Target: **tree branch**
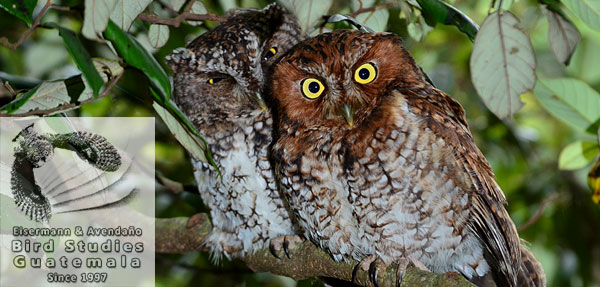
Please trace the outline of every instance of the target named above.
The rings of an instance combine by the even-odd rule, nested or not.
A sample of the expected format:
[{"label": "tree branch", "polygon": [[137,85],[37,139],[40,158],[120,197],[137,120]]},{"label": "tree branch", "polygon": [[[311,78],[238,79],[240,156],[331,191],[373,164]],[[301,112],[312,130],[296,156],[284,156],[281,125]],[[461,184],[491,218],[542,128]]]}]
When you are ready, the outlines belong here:
[{"label": "tree branch", "polygon": [[359,15],[363,13],[372,12],[377,11],[375,10],[385,9],[396,4],[398,4],[394,2],[387,2],[389,3],[384,3],[376,5],[371,7],[365,8],[362,7],[362,2],[360,8],[354,12],[349,14],[346,14],[346,16],[349,16],[355,18]]},{"label": "tree branch", "polygon": [[225,22],[227,19],[226,17],[222,17],[211,13],[203,14],[196,14],[190,13],[192,7],[195,1],[189,1],[184,8],[182,13],[178,15],[174,18],[161,18],[155,15],[151,14],[140,14],[137,18],[144,21],[156,24],[171,25],[169,26],[179,27],[182,22],[186,20],[203,21],[213,21],[221,23]]},{"label": "tree branch", "polygon": [[6,46],[12,50],[16,50],[16,48],[20,46],[28,37],[30,37],[33,32],[36,28],[40,26],[41,20],[48,10],[52,9],[64,11],[68,11],[71,9],[68,7],[61,6],[53,4],[48,0],[44,6],[39,13],[35,19],[31,27],[23,33],[23,34],[15,43],[11,43],[6,37],[0,37],[0,44]]},{"label": "tree branch", "polygon": [[[296,280],[300,280],[312,277],[326,277],[335,278],[351,282],[354,266],[359,263],[355,261],[347,262],[335,262],[326,252],[316,247],[311,241],[305,241],[289,249],[290,258],[283,256],[279,259],[275,258],[270,252],[268,247],[258,250],[251,255],[241,258],[248,266],[252,270],[256,272],[270,272],[274,274],[290,277]],[[202,248],[202,243],[212,228],[208,215],[201,213],[188,218],[182,217],[166,219],[156,219],[155,223],[156,231],[156,252],[163,253],[183,253],[197,250],[208,251]],[[402,286],[450,286],[474,286],[463,277],[456,273],[437,274],[420,270],[415,267],[409,267],[403,278]],[[385,272],[381,271],[378,277],[379,286],[395,286],[396,267],[388,267]],[[367,271],[359,270],[356,283],[362,286],[372,286]]]},{"label": "tree branch", "polygon": [[538,221],[541,217],[543,213],[543,212],[548,206],[559,198],[559,194],[557,193],[553,193],[552,195],[547,198],[543,200],[535,214],[525,223],[518,228],[518,232],[520,233],[522,232]]},{"label": "tree branch", "polygon": [[12,97],[13,99],[17,94],[8,81],[5,81],[4,84],[5,88],[8,90]]},{"label": "tree branch", "polygon": [[0,117],[23,117],[37,115],[51,115],[60,112],[62,112],[79,107],[85,104],[90,103],[105,97],[109,95],[110,91],[115,87],[117,83],[120,79],[124,73],[120,73],[111,80],[106,88],[97,98],[91,97],[91,98],[78,103],[69,103],[58,106],[54,108],[43,110],[38,109],[23,113],[18,114],[14,114],[0,113]]}]

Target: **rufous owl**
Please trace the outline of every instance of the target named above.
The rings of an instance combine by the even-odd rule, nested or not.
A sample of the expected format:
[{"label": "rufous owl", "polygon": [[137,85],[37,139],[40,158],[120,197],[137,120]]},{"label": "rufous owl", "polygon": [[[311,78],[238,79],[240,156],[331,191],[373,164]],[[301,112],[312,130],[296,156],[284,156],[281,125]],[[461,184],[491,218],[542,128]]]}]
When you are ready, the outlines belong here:
[{"label": "rufous owl", "polygon": [[377,284],[377,271],[391,264],[398,265],[398,280],[402,278],[408,264],[425,267],[435,273],[458,272],[476,284],[504,286],[545,286],[545,277],[536,259],[526,250],[522,250],[516,228],[504,206],[506,199],[487,160],[474,143],[462,106],[447,94],[431,85],[403,46],[400,37],[390,33],[371,33],[349,30],[336,30],[304,41],[293,48],[274,67],[271,91],[276,105],[278,123],[277,138],[273,148],[274,160],[284,193],[306,237],[328,252],[336,260],[358,259],[360,268],[368,270],[372,281]]}]

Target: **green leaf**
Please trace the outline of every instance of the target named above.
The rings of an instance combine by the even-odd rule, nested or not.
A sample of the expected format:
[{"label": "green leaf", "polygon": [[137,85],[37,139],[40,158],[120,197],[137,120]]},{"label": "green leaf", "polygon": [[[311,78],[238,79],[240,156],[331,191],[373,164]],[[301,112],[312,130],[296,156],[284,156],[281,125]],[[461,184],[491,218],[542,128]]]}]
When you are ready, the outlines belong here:
[{"label": "green leaf", "polygon": [[[362,23],[368,27],[376,32],[381,32],[385,31],[389,17],[389,11],[386,9],[378,9],[378,10],[362,13],[356,16],[356,20]],[[356,11],[359,9],[372,7],[375,2],[374,0],[353,0],[351,4],[352,11]]]},{"label": "green leaf", "polygon": [[600,1],[596,0],[563,0],[562,2],[572,11],[585,23],[590,27],[597,30],[600,30]]},{"label": "green leaf", "polygon": [[168,77],[164,69],[159,64],[154,57],[139,44],[135,38],[124,32],[116,25],[111,21],[110,21],[105,32],[105,37],[112,42],[116,50],[126,63],[144,72],[150,80],[152,87],[156,88],[158,98],[156,99],[161,103],[165,103],[169,101],[171,94],[171,85]]},{"label": "green leaf", "polygon": [[42,82],[38,80],[33,78],[17,76],[13,75],[0,71],[0,78],[1,82],[3,82],[8,81],[14,89],[30,89],[40,84]]},{"label": "green leaf", "polygon": [[[185,4],[186,0],[160,0],[160,2],[169,7],[175,11],[179,11],[184,4]],[[230,10],[228,9],[223,9],[226,10]]]},{"label": "green leaf", "polygon": [[558,61],[568,66],[568,64],[572,55],[581,39],[580,33],[574,25],[566,18],[559,13],[550,10],[544,5],[542,5],[542,10],[546,16],[549,25],[548,36],[550,47]]},{"label": "green leaf", "polygon": [[36,0],[0,0],[0,5],[3,9],[27,23],[31,27],[33,19],[32,17],[33,11],[38,1]]},{"label": "green leaf", "polygon": [[472,20],[458,9],[440,0],[417,0],[422,9],[422,13],[425,19],[430,26],[435,26],[438,22],[447,25],[453,25],[468,36],[471,41],[473,41],[480,27]]},{"label": "green leaf", "polygon": [[128,31],[131,25],[138,15],[143,12],[146,8],[153,0],[117,0],[116,4],[110,16],[110,20],[119,26],[123,31]]},{"label": "green leaf", "polygon": [[55,25],[59,30],[59,34],[63,39],[69,53],[79,69],[83,74],[87,82],[93,91],[93,96],[97,97],[100,90],[103,84],[103,81],[93,64],[92,59],[83,45],[74,32],[66,28],[56,25]]},{"label": "green leaf", "polygon": [[[93,64],[96,70],[99,72],[100,76],[105,83],[124,72],[124,70],[118,61],[102,58],[93,58]],[[85,87],[78,100],[79,102],[84,101],[90,99],[94,96],[93,91],[86,81],[85,83],[84,81]]]},{"label": "green leaf", "polygon": [[287,0],[281,0],[280,2],[285,8],[296,16],[300,25],[303,34],[306,34],[308,30],[316,24],[322,16],[327,14],[332,4],[333,0],[305,0],[301,1]]},{"label": "green leaf", "polygon": [[238,8],[237,1],[235,0],[219,0],[217,1],[224,11],[227,11],[233,9]]},{"label": "green leaf", "polygon": [[534,88],[536,80],[535,69],[535,58],[529,37],[518,28],[519,21],[514,15],[506,11],[501,14],[497,11],[487,16],[475,39],[472,53],[470,58],[471,78],[476,90],[488,108],[499,118],[504,118],[517,112],[523,105],[520,99],[520,95]]},{"label": "green leaf", "polygon": [[559,169],[564,170],[576,170],[582,168],[586,166],[593,161],[596,156],[600,151],[598,143],[585,141],[577,141],[566,146],[561,152],[559,156]]},{"label": "green leaf", "polygon": [[35,87],[26,92],[26,93],[22,94],[9,103],[1,107],[0,110],[5,111],[6,111],[10,114],[17,110],[18,109],[26,103],[28,99],[32,97],[41,86],[43,82]]},{"label": "green leaf", "polygon": [[[361,22],[354,18],[346,15],[336,14],[334,14],[327,18],[326,22],[329,23],[335,23],[343,21],[347,22],[352,25],[359,30],[371,33],[375,32],[375,31]],[[309,31],[309,34],[313,35],[311,34],[315,31]],[[324,22],[323,25],[325,24]],[[313,29],[316,30],[318,29]]]},{"label": "green leaf", "polygon": [[[207,12],[207,10],[202,2],[196,1],[193,4],[190,12],[194,14],[206,14]],[[202,24],[202,21],[193,21],[187,20],[186,23],[193,26],[197,26]]]},{"label": "green leaf", "polygon": [[93,58],[93,64],[95,68],[100,74],[104,82],[106,82],[111,79],[123,73],[124,70],[119,61],[110,59],[102,58]]},{"label": "green leaf", "polygon": [[597,118],[599,119],[586,128],[586,132],[590,133],[591,134],[596,134],[597,132],[599,139],[599,143],[600,141],[600,118]]},{"label": "green leaf", "polygon": [[65,80],[43,82],[36,87],[23,94],[8,104],[0,108],[0,110],[4,110],[11,114],[19,114],[37,110],[48,110],[66,104],[73,102],[76,102],[83,89],[81,77],[79,75]]},{"label": "green leaf", "polygon": [[84,18],[82,30],[82,34],[87,38],[93,40],[100,40],[103,31],[106,29],[111,13],[117,2],[117,0],[86,0],[85,3]]},{"label": "green leaf", "polygon": [[[170,113],[180,124],[184,126],[187,131],[190,132],[198,138],[194,140],[196,141],[197,139],[201,140],[204,147],[203,149],[204,153],[204,157],[197,157],[197,159],[202,160],[202,158],[212,165],[218,173],[220,177],[222,176],[220,171],[218,167],[214,161],[207,146],[207,144],[203,137],[187,118],[172,101],[168,100],[162,104],[160,102],[158,103]],[[151,91],[154,95],[156,92],[151,87]],[[157,98],[156,94],[154,98]]]},{"label": "green leaf", "polygon": [[584,82],[577,79],[567,78],[558,78],[552,79],[544,78],[540,78],[534,91],[540,102],[549,112],[559,119],[579,130],[584,130],[600,118],[600,94]]},{"label": "green leaf", "polygon": [[414,40],[419,41],[423,38],[423,31],[419,22],[412,22],[408,24],[407,29],[408,34],[414,39]]},{"label": "green leaf", "polygon": [[206,162],[205,153],[206,146],[204,141],[183,125],[167,110],[158,103],[153,101],[153,107],[158,115],[167,126],[174,136],[180,143],[195,159]]},{"label": "green leaf", "polygon": [[433,27],[429,26],[424,19],[422,15],[419,15],[415,20],[415,21],[408,24],[407,30],[410,36],[417,41],[421,41],[427,34],[433,30]]},{"label": "green leaf", "polygon": [[376,32],[384,32],[386,28],[389,17],[389,11],[386,9],[380,9],[378,10],[360,14],[355,18],[359,21]]},{"label": "green leaf", "polygon": [[[497,0],[493,0],[493,8],[496,9],[509,10],[513,3],[514,2],[516,1],[512,0],[507,0],[501,1]],[[500,7],[500,4],[502,4],[502,7]]]},{"label": "green leaf", "polygon": [[169,27],[166,25],[153,24],[149,26],[148,38],[150,43],[152,47],[157,48],[159,48],[166,44],[169,38]]}]

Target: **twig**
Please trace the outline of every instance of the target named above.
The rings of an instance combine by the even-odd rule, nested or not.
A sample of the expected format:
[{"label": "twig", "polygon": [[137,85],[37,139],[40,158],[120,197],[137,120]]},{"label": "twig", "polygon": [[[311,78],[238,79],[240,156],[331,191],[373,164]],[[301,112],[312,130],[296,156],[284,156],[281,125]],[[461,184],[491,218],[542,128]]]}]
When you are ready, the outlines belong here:
[{"label": "twig", "polygon": [[179,194],[183,192],[188,192],[192,193],[197,194],[198,190],[197,186],[191,185],[185,185],[179,182],[170,179],[164,176],[161,172],[157,171],[156,172],[155,177],[156,181],[162,185],[170,192],[174,194]]},{"label": "twig", "polygon": [[[497,11],[500,16],[502,13],[503,0],[499,0],[498,8]],[[497,0],[493,0],[488,10],[488,15],[491,14],[491,10],[494,8],[496,1]]]},{"label": "twig", "polygon": [[362,2],[360,8],[354,12],[349,14],[345,14],[348,16],[355,18],[359,15],[363,13],[372,12],[378,10],[387,8],[396,4],[398,4],[394,2],[387,2],[389,3],[384,3],[370,7],[366,8],[362,8]]},{"label": "twig", "polygon": [[48,0],[44,6],[39,13],[35,19],[31,27],[23,33],[23,35],[15,43],[11,43],[6,37],[0,37],[0,44],[4,45],[12,50],[16,50],[16,48],[20,46],[28,37],[30,37],[34,30],[40,25],[42,17],[44,16],[49,9],[52,9],[64,11],[69,11],[70,9],[69,7],[59,6],[60,5],[51,4],[50,0]]},{"label": "twig", "polygon": [[106,89],[96,98],[91,98],[78,103],[70,103],[58,106],[54,108],[43,110],[38,109],[24,113],[18,114],[0,114],[0,117],[22,117],[36,115],[48,115],[72,109],[97,100],[106,97],[120,79],[124,73],[121,73],[112,79],[109,83]]},{"label": "twig", "polygon": [[[227,19],[226,17],[222,17],[211,13],[203,14],[196,14],[184,13],[175,18],[161,18],[154,15],[148,14],[142,14],[138,15],[138,19],[148,22],[156,24],[171,25],[169,26],[179,27],[181,23],[186,20],[205,21],[213,21],[221,23],[225,22]],[[184,17],[177,18],[182,15]]]},{"label": "twig", "polygon": [[[290,277],[296,280],[300,280],[312,277],[329,277],[351,282],[354,266],[359,263],[353,260],[349,262],[335,262],[325,251],[315,246],[311,241],[307,240],[289,249],[289,258],[282,254],[279,259],[275,258],[267,246],[241,258],[253,272],[270,272],[274,274]],[[156,231],[155,236],[156,253],[184,253],[198,250],[207,251],[202,243],[212,229],[212,225],[207,214],[199,213],[190,218],[182,217],[163,219],[156,219],[155,224]],[[401,286],[417,286],[421,287],[440,286],[474,286],[458,273],[452,273],[438,274],[422,271],[410,265],[403,277]],[[396,286],[396,266],[391,266],[384,270],[380,270],[378,277],[379,286],[383,287]],[[360,286],[373,286],[366,271],[359,269],[356,278],[356,283]]]},{"label": "twig", "polygon": [[525,223],[518,228],[518,232],[522,232],[535,223],[540,219],[545,209],[549,205],[558,199],[559,195],[558,193],[554,193],[549,197],[544,200],[543,200],[535,214]]},{"label": "twig", "polygon": [[137,18],[150,23],[168,25],[176,27],[179,27],[182,22],[186,20],[203,21],[213,21],[221,23],[225,22],[227,19],[226,17],[222,17],[211,13],[203,14],[194,14],[190,13],[192,7],[195,1],[189,1],[184,8],[182,13],[178,15],[174,18],[161,18],[155,15],[151,14],[140,14]]},{"label": "twig", "polygon": [[4,85],[12,96],[14,98],[16,95],[16,93],[8,81],[5,81]]}]

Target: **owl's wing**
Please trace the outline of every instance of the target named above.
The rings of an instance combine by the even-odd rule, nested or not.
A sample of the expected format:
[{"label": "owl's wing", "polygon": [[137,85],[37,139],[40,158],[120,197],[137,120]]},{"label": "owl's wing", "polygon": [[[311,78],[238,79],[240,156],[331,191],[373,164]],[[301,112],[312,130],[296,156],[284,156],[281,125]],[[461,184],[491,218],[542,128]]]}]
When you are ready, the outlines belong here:
[{"label": "owl's wing", "polygon": [[412,112],[423,120],[422,124],[438,137],[442,138],[451,150],[454,158],[448,159],[448,164],[454,165],[457,171],[465,171],[453,173],[455,180],[463,185],[471,197],[471,210],[472,218],[470,222],[470,227],[476,234],[485,247],[489,265],[497,275],[497,280],[506,281],[498,286],[515,286],[519,268],[520,248],[518,236],[516,228],[504,206],[506,202],[505,196],[495,180],[495,176],[487,161],[475,144],[465,119],[464,111],[459,103],[443,92],[428,85],[421,88],[407,90],[403,89],[395,91],[396,98],[405,100]]},{"label": "owl's wing", "polygon": [[112,172],[104,171],[91,164],[85,159],[80,158],[79,155],[74,156],[73,152],[66,150],[57,150],[54,158],[49,162],[38,170],[35,176],[39,178],[40,186],[52,204],[55,213],[65,212],[92,208],[101,206],[118,201],[128,195],[134,188],[123,188],[123,178],[127,175],[133,160],[124,153],[120,158],[121,163],[118,169]]}]

